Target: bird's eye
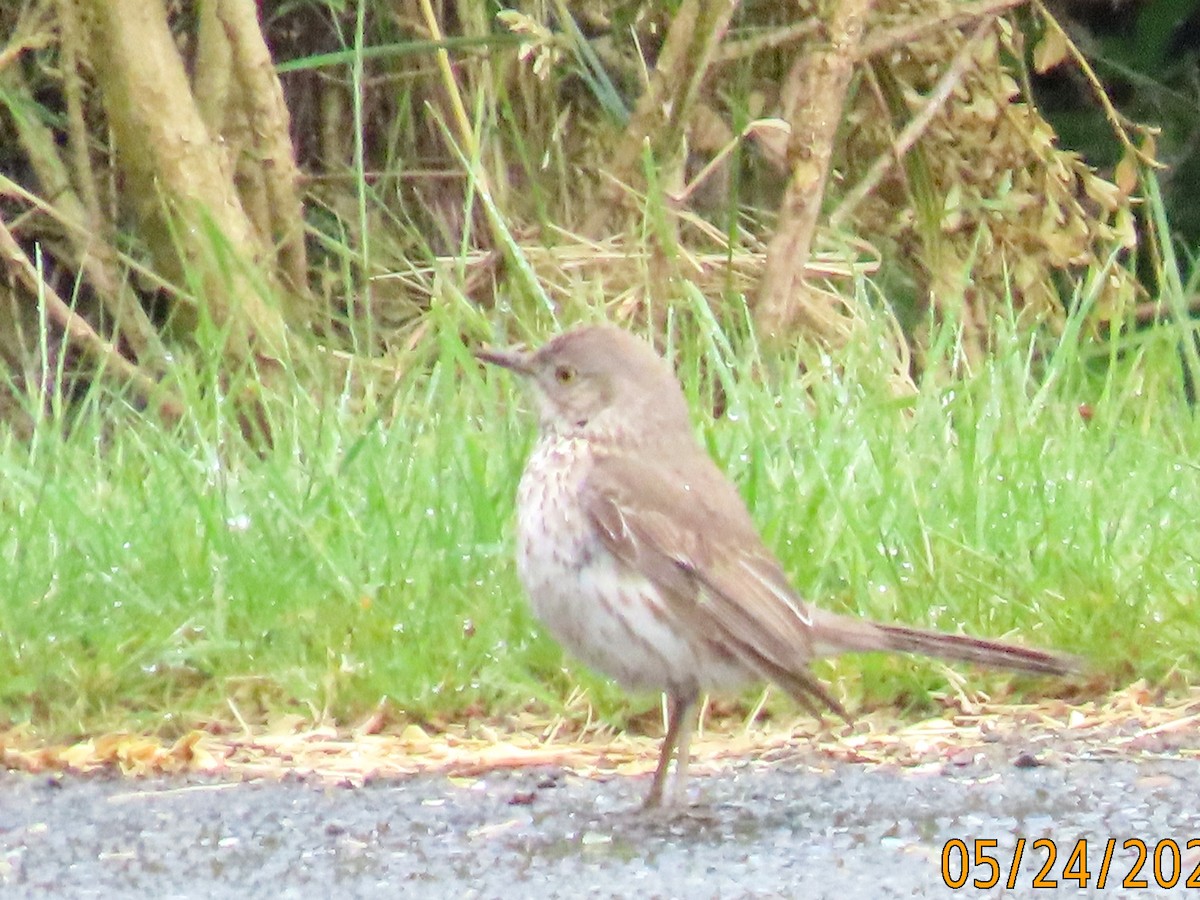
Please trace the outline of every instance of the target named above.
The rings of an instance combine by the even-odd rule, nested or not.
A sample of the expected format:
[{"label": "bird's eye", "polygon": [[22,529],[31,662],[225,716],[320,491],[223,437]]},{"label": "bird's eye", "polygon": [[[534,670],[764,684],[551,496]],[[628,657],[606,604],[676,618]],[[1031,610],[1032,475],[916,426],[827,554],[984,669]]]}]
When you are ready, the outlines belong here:
[{"label": "bird's eye", "polygon": [[571,366],[561,365],[554,370],[554,377],[557,382],[564,385],[569,384],[574,381],[577,372]]}]

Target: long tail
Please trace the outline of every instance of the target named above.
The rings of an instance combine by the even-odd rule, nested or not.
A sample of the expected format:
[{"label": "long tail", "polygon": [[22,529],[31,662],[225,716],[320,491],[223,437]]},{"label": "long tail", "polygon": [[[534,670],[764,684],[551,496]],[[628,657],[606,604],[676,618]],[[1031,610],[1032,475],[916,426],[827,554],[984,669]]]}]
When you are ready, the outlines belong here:
[{"label": "long tail", "polygon": [[945,659],[978,663],[986,666],[1045,674],[1062,675],[1080,671],[1083,661],[1070,655],[991,640],[899,625],[872,622],[820,611],[814,622],[814,634],[819,653],[826,654],[849,652],[906,652]]}]

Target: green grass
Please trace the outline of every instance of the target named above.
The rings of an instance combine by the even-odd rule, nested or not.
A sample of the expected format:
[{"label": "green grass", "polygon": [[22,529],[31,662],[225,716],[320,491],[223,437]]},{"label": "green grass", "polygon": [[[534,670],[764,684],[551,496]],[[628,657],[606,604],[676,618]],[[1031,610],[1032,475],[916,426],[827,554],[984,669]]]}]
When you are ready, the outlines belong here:
[{"label": "green grass", "polygon": [[[419,351],[320,385],[309,377],[285,384],[264,400],[274,439],[269,449],[243,437],[232,402],[211,385],[179,377],[190,418],[172,433],[97,387],[74,412],[42,415],[31,440],[0,437],[0,723],[27,724],[46,738],[127,727],[171,733],[236,713],[253,722],[287,710],[352,724],[385,700],[404,718],[439,720],[528,709],[557,710],[580,679],[603,714],[630,708],[617,689],[570,667],[527,612],[512,563],[511,526],[515,485],[535,428],[529,404],[511,375],[478,366],[452,324],[440,323]],[[783,357],[761,353],[744,328],[681,315],[671,330],[676,360],[707,446],[741,487],[767,540],[801,589],[825,605],[882,618],[1019,639],[1081,653],[1094,665],[1093,691],[1141,677],[1168,685],[1200,676],[1196,513],[1200,508],[1200,426],[1180,396],[1176,334],[1166,330],[1127,340],[1119,351],[1091,359],[1068,343],[1056,351],[1013,336],[976,373],[950,376],[955,334],[941,335],[920,393],[898,399],[875,352],[863,347],[831,360],[815,353]],[[852,704],[919,704],[947,684],[938,666],[885,657],[855,657],[820,667]],[[1032,697],[1057,685],[972,672],[971,685]],[[726,414],[715,422],[709,415],[717,382],[725,392]]]},{"label": "green grass", "polygon": [[[338,321],[328,340],[370,355],[424,331],[417,350],[380,359],[333,359],[307,347],[269,390],[181,350],[173,377],[189,416],[170,432],[103,386],[39,413],[31,439],[0,429],[0,729],[20,724],[49,739],[127,727],[173,734],[216,719],[259,722],[283,712],[353,724],[386,702],[399,718],[437,720],[562,708],[577,685],[612,720],[652,706],[573,666],[538,629],[524,602],[512,562],[513,493],[534,429],[529,403],[511,375],[479,367],[458,335],[546,335],[550,308],[573,289],[575,306],[662,296],[662,273],[696,271],[676,257],[722,245],[677,224],[678,206],[648,163],[642,261],[605,257],[584,268],[528,265],[514,234],[567,246],[595,192],[577,173],[592,153],[581,145],[574,72],[556,66],[548,78],[483,76],[465,90],[481,153],[457,157],[461,134],[441,132],[466,180],[457,211],[454,191],[410,194],[414,158],[432,147],[429,90],[400,59],[430,46],[408,42],[390,16],[366,16],[352,48],[355,117],[378,108],[387,119],[355,145],[352,185],[321,187],[305,201],[315,247],[310,278],[323,315]],[[1083,287],[1062,342],[1001,333],[992,358],[964,375],[954,327],[935,329],[919,394],[897,397],[878,349],[888,329],[830,359],[813,351],[761,352],[729,297],[714,302],[735,312],[717,324],[694,297],[680,297],[669,328],[672,351],[707,446],[742,489],[767,539],[802,592],[824,605],[875,617],[1014,638],[1082,653],[1095,669],[1083,690],[1102,691],[1140,677],[1172,687],[1200,678],[1196,513],[1200,508],[1200,426],[1180,395],[1179,328],[1164,328],[1108,346],[1078,336],[1090,304]],[[948,683],[939,665],[877,655],[819,665],[850,705],[926,706]],[[1142,263],[1179,318],[1196,285],[1183,285],[1153,173],[1147,171]],[[997,695],[1033,697],[1063,684],[971,671],[968,683]],[[235,401],[260,395],[273,439],[270,445],[244,437]],[[728,223],[731,252],[738,252],[741,226],[738,189],[713,220]],[[380,105],[362,78],[365,56],[395,64],[369,73],[389,96]],[[292,71],[347,62],[336,54],[289,60]],[[492,318],[446,295],[493,296]],[[504,259],[472,267],[466,249],[489,248]],[[869,309],[877,294],[862,284],[853,309]],[[222,235],[185,235],[214,240],[213,253],[232,255]],[[756,244],[770,226],[749,224]],[[727,414],[713,421],[718,394]]]}]

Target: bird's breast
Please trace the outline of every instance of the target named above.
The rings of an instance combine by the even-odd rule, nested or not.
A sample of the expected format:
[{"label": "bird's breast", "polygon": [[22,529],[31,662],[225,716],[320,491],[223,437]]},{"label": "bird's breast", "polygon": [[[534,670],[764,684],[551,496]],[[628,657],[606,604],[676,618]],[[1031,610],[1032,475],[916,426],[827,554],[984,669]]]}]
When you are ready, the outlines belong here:
[{"label": "bird's breast", "polygon": [[584,483],[592,463],[591,451],[585,439],[563,438],[555,440],[543,439],[537,444],[526,465],[518,490],[518,564],[522,580],[535,600],[547,580],[577,573],[596,553],[596,538],[588,524],[581,497]]},{"label": "bird's breast", "polygon": [[631,688],[659,690],[735,684],[745,680],[746,672],[712,645],[705,635],[692,634],[676,617],[655,583],[611,554],[588,515],[582,496],[594,462],[591,447],[582,439],[559,437],[540,440],[530,457],[518,489],[517,569],[537,616],[559,642],[582,661]]}]

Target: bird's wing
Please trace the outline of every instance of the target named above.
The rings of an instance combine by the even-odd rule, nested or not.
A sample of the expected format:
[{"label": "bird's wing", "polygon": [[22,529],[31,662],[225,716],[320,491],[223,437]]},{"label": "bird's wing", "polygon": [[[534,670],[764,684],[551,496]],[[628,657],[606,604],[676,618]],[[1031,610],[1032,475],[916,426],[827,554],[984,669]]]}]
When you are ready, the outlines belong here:
[{"label": "bird's wing", "polygon": [[812,710],[816,699],[846,718],[846,712],[807,668],[813,655],[812,611],[791,586],[778,563],[763,544],[738,491],[699,447],[687,446],[655,459],[616,453],[598,456],[583,488],[584,507],[610,553],[654,581],[666,597],[681,626],[700,636],[716,638],[750,669],[779,684]]}]

